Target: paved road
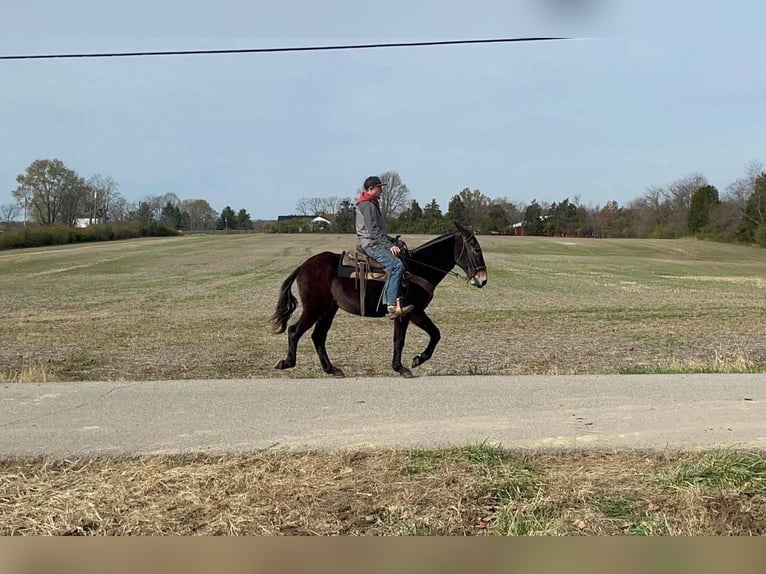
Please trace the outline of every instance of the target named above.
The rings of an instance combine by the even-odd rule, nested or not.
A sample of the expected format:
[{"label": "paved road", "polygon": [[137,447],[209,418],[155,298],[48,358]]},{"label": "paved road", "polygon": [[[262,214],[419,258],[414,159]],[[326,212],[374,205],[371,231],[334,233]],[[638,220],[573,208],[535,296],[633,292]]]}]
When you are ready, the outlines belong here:
[{"label": "paved road", "polygon": [[20,384],[0,383],[0,455],[38,455],[71,456],[195,452],[243,452],[266,448],[331,448],[385,446],[433,446],[474,443],[486,440],[512,448],[672,448],[722,445],[766,448],[766,374],[741,375],[529,376],[422,377],[412,380],[377,378],[278,380],[221,380]]}]

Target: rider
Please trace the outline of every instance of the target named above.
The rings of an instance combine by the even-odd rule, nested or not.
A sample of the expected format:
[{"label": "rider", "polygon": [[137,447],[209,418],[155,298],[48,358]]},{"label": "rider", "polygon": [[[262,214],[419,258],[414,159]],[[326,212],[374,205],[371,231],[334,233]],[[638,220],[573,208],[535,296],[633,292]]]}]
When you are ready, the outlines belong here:
[{"label": "rider", "polygon": [[404,265],[398,257],[400,253],[400,249],[395,240],[388,236],[379,205],[379,198],[382,193],[383,184],[378,176],[369,176],[364,183],[364,189],[356,201],[356,230],[360,246],[366,254],[380,263],[387,269],[388,275],[384,288],[384,302],[387,306],[387,318],[392,319],[403,316],[412,311],[413,305],[402,306],[399,296],[399,291],[404,270]]}]

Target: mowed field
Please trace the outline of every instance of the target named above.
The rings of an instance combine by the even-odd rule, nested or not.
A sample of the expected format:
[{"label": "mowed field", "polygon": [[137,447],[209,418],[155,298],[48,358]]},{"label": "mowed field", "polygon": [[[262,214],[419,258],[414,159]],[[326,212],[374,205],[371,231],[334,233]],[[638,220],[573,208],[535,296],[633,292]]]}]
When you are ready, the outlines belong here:
[{"label": "mowed field", "polygon": [[[489,272],[489,285],[481,291],[449,275],[438,288],[429,313],[442,332],[442,340],[431,361],[415,371],[421,374],[529,374],[766,371],[766,249],[691,240],[622,240],[480,236]],[[282,373],[272,368],[286,352],[286,335],[271,335],[270,322],[282,280],[305,259],[318,251],[352,249],[356,239],[350,235],[279,235],[257,234],[144,239],[0,252],[0,379],[14,381],[71,380],[136,380],[182,378],[324,377],[308,335],[300,342],[297,368]],[[347,376],[390,375],[392,324],[385,320],[354,317],[340,311],[330,333],[327,352]],[[404,357],[412,357],[426,345],[426,334],[414,327],[410,328]],[[429,240],[428,236],[407,236],[411,248]]]},{"label": "mowed field", "polygon": [[[722,450],[703,452],[506,451],[503,446],[480,444],[435,450],[372,449],[343,452],[294,452],[276,449],[228,456],[199,454],[108,459],[0,459],[0,535],[206,534],[709,535],[766,533],[766,458],[763,453]],[[599,240],[481,236],[490,282],[482,291],[450,276],[438,287],[430,313],[444,334],[433,359],[415,372],[431,374],[486,374],[766,371],[766,250],[688,240]],[[272,368],[285,353],[286,337],[272,335],[269,322],[282,280],[307,257],[318,251],[354,248],[353,236],[233,235],[166,238],[0,252],[0,380],[13,381],[324,376],[308,336],[299,347],[298,366],[289,372]],[[327,343],[332,359],[350,376],[390,375],[392,325],[384,319],[360,319],[340,312]],[[408,338],[407,355],[415,355],[427,342],[424,334],[413,327]],[[430,238],[406,237],[411,248]]]}]

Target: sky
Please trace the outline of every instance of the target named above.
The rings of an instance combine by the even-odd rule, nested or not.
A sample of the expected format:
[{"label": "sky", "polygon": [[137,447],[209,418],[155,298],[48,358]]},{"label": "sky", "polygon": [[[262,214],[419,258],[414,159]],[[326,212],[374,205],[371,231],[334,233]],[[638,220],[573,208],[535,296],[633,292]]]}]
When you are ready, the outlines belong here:
[{"label": "sky", "polygon": [[723,3],[704,0],[475,0],[471,2],[395,0],[384,2],[284,0],[278,2],[219,0],[212,2],[4,0],[0,28],[0,55],[57,53],[252,48],[566,35],[577,39],[552,42],[293,53],[0,61],[0,203],[11,203],[17,177],[34,159],[57,158],[86,179],[95,174],[111,176],[129,201],[172,192],[182,199],[206,199],[217,212],[225,206],[247,209],[254,220],[293,213],[301,197],[354,197],[366,176],[396,170],[421,206],[435,198],[445,213],[450,198],[465,187],[523,204],[577,199],[594,207],[613,200],[623,205],[656,187],[698,172],[721,190],[745,174],[750,161],[766,162],[766,36],[762,32],[766,4],[760,0],[733,0]]}]

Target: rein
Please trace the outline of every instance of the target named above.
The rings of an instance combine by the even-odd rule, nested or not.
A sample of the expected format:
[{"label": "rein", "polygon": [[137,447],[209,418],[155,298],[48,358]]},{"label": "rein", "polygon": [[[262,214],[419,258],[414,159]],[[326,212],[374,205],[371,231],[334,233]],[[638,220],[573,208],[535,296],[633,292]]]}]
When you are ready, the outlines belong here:
[{"label": "rein", "polygon": [[399,258],[412,262],[413,262],[436,271],[438,271],[446,274],[450,274],[456,277],[460,277],[459,273],[449,270],[442,269],[425,263],[419,260],[404,255],[400,253]]},{"label": "rein", "polygon": [[[460,274],[451,270],[442,269],[412,258],[401,253],[400,252],[399,258],[410,261],[439,272],[452,275],[460,279]],[[469,280],[479,269],[474,263],[473,254],[469,253],[468,260],[468,272],[465,280]],[[460,235],[462,242],[462,247],[460,253],[456,259],[456,263],[462,257],[468,246],[468,241],[464,236]]]}]

